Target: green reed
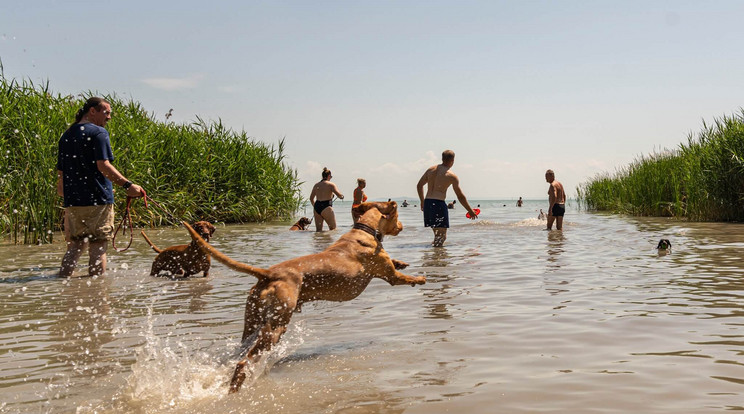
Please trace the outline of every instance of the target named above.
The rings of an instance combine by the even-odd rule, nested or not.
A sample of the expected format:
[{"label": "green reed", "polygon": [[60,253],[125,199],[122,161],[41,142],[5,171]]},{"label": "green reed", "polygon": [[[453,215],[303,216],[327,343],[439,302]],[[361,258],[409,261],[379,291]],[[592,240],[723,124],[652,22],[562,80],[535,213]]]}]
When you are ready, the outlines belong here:
[{"label": "green reed", "polygon": [[614,174],[600,174],[577,188],[578,198],[581,205],[590,210],[608,211],[639,215],[676,217],[699,221],[744,221],[744,109],[740,113],[715,119],[712,125],[704,124],[698,135],[690,134],[686,144],[680,144],[679,148],[638,158],[629,165],[620,169]]},{"label": "green reed", "polygon": [[[137,102],[122,100],[115,96],[104,96],[112,105],[114,117],[107,125],[115,158],[114,165],[132,181],[143,186],[149,195],[168,211],[163,212],[151,207],[147,210],[141,200],[134,200],[132,216],[136,226],[149,226],[177,224],[177,220],[204,220],[224,222],[249,222],[289,218],[299,207],[302,201],[297,173],[285,163],[285,145],[283,139],[275,146],[255,141],[243,131],[237,132],[225,127],[221,121],[209,122],[200,119],[190,124],[159,122]],[[0,65],[0,235],[9,235],[15,243],[49,243],[62,225],[62,203],[56,192],[56,161],[58,140],[90,93],[73,96],[64,96],[50,92],[48,83],[39,85],[27,80],[5,79]],[[121,216],[126,198],[123,191],[115,189],[117,219]]]}]

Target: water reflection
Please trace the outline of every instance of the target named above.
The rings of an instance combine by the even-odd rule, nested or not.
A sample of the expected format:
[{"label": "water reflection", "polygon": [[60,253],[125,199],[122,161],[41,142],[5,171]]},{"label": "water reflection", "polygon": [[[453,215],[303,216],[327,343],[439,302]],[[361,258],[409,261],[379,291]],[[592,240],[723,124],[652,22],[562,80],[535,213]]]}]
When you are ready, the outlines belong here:
[{"label": "water reflection", "polygon": [[450,290],[452,286],[448,284],[444,283],[433,289],[427,289],[422,292],[425,297],[425,307],[429,315],[428,318],[439,319],[452,319],[452,314],[448,308],[452,305],[449,301],[460,295],[456,294],[451,294]]},{"label": "water reflection", "polygon": [[212,284],[207,281],[200,280],[189,284],[189,287],[188,291],[190,296],[190,303],[189,310],[192,312],[203,311],[205,308],[208,302],[203,296],[210,292],[213,288]]},{"label": "water reflection", "polygon": [[548,271],[552,272],[560,269],[562,265],[561,263],[560,256],[564,251],[564,243],[566,239],[563,231],[547,231],[547,254],[548,252],[547,262],[548,262],[546,266]]},{"label": "water reflection", "polygon": [[452,257],[446,247],[429,247],[423,251],[421,262],[421,267],[426,268],[433,268],[430,270],[425,270],[427,281],[423,293],[425,297],[425,306],[430,318],[445,319],[451,319],[452,315],[449,309],[451,299],[458,294],[453,295],[450,291],[452,287],[450,282],[452,276],[446,268],[452,264]]},{"label": "water reflection", "polygon": [[422,267],[430,267],[443,268],[451,265],[452,257],[448,251],[446,247],[431,247],[423,251],[422,260]]},{"label": "water reflection", "polygon": [[312,236],[313,246],[313,251],[316,253],[321,252],[328,248],[342,233],[337,230],[333,230],[333,231],[313,232]]},{"label": "water reflection", "polygon": [[204,296],[214,289],[209,279],[203,278],[190,278],[190,279],[179,281],[174,290],[179,294],[173,296],[172,298],[176,304],[182,300],[189,303],[188,309],[192,313],[203,311],[208,303]]}]

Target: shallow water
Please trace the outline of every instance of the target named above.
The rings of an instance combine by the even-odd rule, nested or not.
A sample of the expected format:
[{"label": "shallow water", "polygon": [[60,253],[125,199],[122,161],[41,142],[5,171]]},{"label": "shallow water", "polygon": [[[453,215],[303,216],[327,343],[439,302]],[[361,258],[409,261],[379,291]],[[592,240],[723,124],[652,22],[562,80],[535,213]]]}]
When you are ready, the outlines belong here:
[{"label": "shallow water", "polygon": [[[705,413],[744,408],[744,289],[742,257],[744,226],[736,224],[693,223],[581,213],[569,204],[563,232],[546,232],[535,211],[546,203],[529,201],[520,209],[512,202],[481,201],[482,217],[474,222],[465,219],[461,206],[452,212],[452,225],[445,248],[430,248],[431,231],[422,227],[421,211],[413,206],[399,209],[405,231],[384,241],[389,255],[412,264],[404,273],[427,276],[425,286],[390,286],[376,278],[359,298],[345,303],[323,302],[305,305],[276,349],[239,394],[227,396],[227,384],[237,358],[245,297],[255,279],[214,263],[210,277],[178,281],[147,276],[154,254],[140,238],[127,253],[109,253],[109,272],[104,278],[61,280],[54,277],[64,245],[28,246],[1,245],[0,252],[0,382],[0,412],[266,413],[491,412],[528,413],[547,412],[580,413]],[[290,223],[218,227],[213,244],[233,258],[262,267],[324,249],[350,227],[349,203],[335,203],[341,228],[333,233],[287,232]],[[151,239],[162,247],[189,241],[183,228],[148,230]],[[660,257],[654,248],[660,237],[672,240],[672,253]]]}]

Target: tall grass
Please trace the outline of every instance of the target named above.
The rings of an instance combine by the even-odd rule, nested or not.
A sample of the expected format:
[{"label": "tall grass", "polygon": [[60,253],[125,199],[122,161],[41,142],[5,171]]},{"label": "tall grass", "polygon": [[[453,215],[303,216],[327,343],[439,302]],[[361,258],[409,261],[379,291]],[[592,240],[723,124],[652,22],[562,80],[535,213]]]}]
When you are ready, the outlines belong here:
[{"label": "tall grass", "polygon": [[[131,180],[140,185],[168,211],[148,209],[136,200],[133,217],[136,226],[150,226],[176,224],[174,219],[231,222],[261,221],[289,217],[298,209],[302,200],[297,173],[285,163],[283,139],[275,146],[255,141],[243,132],[236,132],[224,126],[221,121],[209,122],[199,118],[193,124],[178,124],[158,121],[137,102],[122,100],[115,96],[104,96],[112,105],[114,117],[107,125],[115,158],[114,165]],[[47,243],[53,241],[54,232],[62,228],[62,201],[56,194],[56,161],[58,140],[90,93],[73,96],[64,96],[50,92],[48,83],[37,85],[27,80],[6,79],[0,69],[0,235],[10,236],[15,243]],[[125,198],[123,190],[115,193],[117,214],[123,211]]]},{"label": "tall grass", "polygon": [[698,135],[690,134],[686,144],[681,144],[677,149],[640,157],[629,165],[620,169],[614,174],[605,173],[597,176],[577,188],[578,198],[581,205],[587,209],[653,216],[670,216],[699,221],[744,221],[744,109],[736,114],[715,119],[712,125],[704,124]]}]

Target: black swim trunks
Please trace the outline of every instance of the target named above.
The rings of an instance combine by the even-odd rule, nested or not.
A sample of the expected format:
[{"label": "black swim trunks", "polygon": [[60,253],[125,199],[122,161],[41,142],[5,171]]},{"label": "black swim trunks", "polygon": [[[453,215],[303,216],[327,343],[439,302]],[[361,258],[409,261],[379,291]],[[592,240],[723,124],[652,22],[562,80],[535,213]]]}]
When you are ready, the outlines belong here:
[{"label": "black swim trunks", "polygon": [[447,204],[443,200],[429,199],[424,199],[424,221],[425,227],[444,228],[449,228],[449,221]]},{"label": "black swim trunks", "polygon": [[321,215],[323,210],[328,207],[332,207],[332,200],[326,200],[322,201],[316,200],[315,204],[314,205],[314,209],[317,214]]},{"label": "black swim trunks", "polygon": [[564,216],[565,212],[565,204],[554,204],[551,213],[552,211],[552,216],[559,217],[560,217]]}]

